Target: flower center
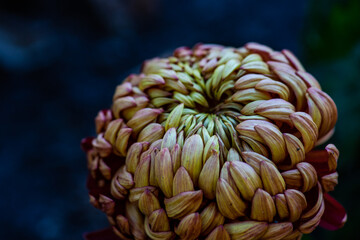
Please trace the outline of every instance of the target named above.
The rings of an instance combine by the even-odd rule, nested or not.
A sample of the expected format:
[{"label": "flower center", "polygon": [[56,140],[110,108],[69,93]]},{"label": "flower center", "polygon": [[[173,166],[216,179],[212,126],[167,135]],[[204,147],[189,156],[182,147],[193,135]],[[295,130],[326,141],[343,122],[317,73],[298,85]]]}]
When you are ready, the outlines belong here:
[{"label": "flower center", "polygon": [[[164,78],[163,84],[147,91],[151,103],[156,107],[161,107],[164,111],[159,118],[159,122],[166,127],[175,117],[179,122],[177,129],[177,134],[183,134],[185,139],[195,134],[211,137],[215,135],[220,139],[220,144],[224,150],[224,155],[231,148],[241,151],[241,145],[235,127],[241,122],[238,117],[243,106],[239,103],[233,101],[235,91],[234,86],[236,80],[246,73],[242,70],[234,71],[234,69],[239,67],[238,61],[229,60],[228,63],[221,65],[217,67],[201,68],[195,65],[190,66],[191,61],[183,62],[171,58],[166,64],[170,64],[173,70],[167,69],[158,70],[157,76],[148,76],[150,81],[155,81],[157,77],[159,83],[161,80],[160,76]],[[165,66],[153,59],[156,63],[150,62],[146,63],[145,71],[152,64],[159,66]]]}]

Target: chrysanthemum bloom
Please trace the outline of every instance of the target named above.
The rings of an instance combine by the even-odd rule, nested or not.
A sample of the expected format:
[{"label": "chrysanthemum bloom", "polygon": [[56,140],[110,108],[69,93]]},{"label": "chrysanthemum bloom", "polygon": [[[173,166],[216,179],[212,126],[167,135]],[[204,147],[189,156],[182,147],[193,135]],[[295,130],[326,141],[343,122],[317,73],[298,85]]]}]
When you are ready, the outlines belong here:
[{"label": "chrysanthemum bloom", "polygon": [[111,109],[100,111],[95,120],[97,137],[84,139],[82,143],[87,155],[89,172],[88,185],[91,204],[103,211],[107,216],[112,228],[84,236],[88,239],[285,239],[300,239],[303,234],[311,233],[319,224],[333,230],[341,227],[346,221],[345,209],[327,194],[338,184],[337,162],[340,151],[332,144],[328,144],[324,150],[312,150],[318,145],[328,140],[333,132],[337,117],[337,109],[332,99],[323,91],[314,77],[306,71],[295,56],[288,49],[279,52],[261,44],[249,43],[240,48],[198,44],[192,49],[184,47],[177,49],[169,58],[157,58],[144,62],[140,74],[130,76],[116,88]]}]

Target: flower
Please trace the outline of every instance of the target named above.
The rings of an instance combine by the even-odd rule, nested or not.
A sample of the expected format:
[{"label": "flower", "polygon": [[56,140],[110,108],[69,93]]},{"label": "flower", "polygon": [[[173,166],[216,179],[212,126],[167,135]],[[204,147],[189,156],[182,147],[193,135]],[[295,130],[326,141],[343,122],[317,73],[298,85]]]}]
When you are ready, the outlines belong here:
[{"label": "flower", "polygon": [[340,151],[332,144],[328,144],[324,150],[312,150],[317,146],[327,141],[332,135],[337,118],[337,108],[332,99],[323,91],[315,78],[307,72],[296,57],[289,50],[275,51],[266,46],[255,43],[249,43],[240,48],[224,47],[219,45],[199,44],[192,49],[184,47],[176,49],[173,55],[167,58],[155,58],[144,62],[140,74],[132,74],[116,88],[111,109],[100,111],[95,119],[97,137],[83,139],[82,145],[87,155],[89,172],[88,187],[91,204],[106,214],[112,227],[106,230],[85,235],[86,239],[260,239],[300,239],[302,235],[310,233],[319,225],[331,230],[339,229],[346,222],[346,213],[343,207],[328,194],[338,184],[337,162]]}]

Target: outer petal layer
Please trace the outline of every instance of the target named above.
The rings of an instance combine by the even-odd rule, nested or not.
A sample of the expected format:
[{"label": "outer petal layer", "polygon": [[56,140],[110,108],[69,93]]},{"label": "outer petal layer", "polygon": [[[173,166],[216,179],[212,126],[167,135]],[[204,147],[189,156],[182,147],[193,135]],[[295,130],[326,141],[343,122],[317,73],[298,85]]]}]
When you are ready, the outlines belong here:
[{"label": "outer petal layer", "polygon": [[87,240],[117,240],[121,239],[119,237],[115,235],[114,230],[113,232],[112,228],[107,228],[101,230],[89,233],[85,233],[83,236],[84,239]]},{"label": "outer petal layer", "polygon": [[328,194],[324,192],[325,211],[321,219],[320,226],[328,230],[336,230],[342,227],[345,223],[347,219],[347,214],[345,208],[336,200]]}]

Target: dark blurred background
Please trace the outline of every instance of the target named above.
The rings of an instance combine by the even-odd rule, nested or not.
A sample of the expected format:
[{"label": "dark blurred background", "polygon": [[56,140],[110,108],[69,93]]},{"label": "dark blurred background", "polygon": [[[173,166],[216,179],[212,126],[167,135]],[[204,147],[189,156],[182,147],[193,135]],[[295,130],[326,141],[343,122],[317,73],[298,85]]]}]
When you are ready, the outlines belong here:
[{"label": "dark blurred background", "polygon": [[348,210],[348,223],[341,230],[330,232],[320,229],[302,239],[358,239],[360,212],[359,204],[360,188],[360,161],[358,152],[360,141],[360,0],[271,1],[199,0],[172,1],[158,0],[42,0],[0,0],[0,7],[0,122],[0,189],[0,239],[81,239],[82,232],[95,230],[108,225],[105,216],[89,204],[85,184],[87,173],[85,155],[80,149],[80,138],[95,134],[93,119],[99,110],[110,106],[115,87],[131,72],[137,72],[142,60],[170,52],[179,45],[193,46],[196,42],[215,43],[233,46],[241,46],[250,40],[266,44],[277,50],[288,48],[298,56],[308,71],[315,75],[324,89],[337,102],[339,117],[336,132],[332,140],[341,151],[338,169],[340,175],[339,184],[333,194]]}]

